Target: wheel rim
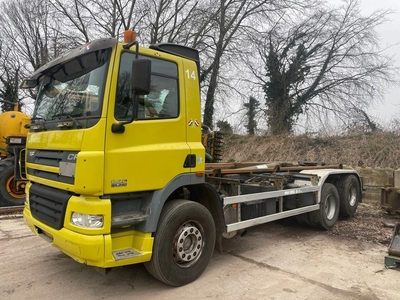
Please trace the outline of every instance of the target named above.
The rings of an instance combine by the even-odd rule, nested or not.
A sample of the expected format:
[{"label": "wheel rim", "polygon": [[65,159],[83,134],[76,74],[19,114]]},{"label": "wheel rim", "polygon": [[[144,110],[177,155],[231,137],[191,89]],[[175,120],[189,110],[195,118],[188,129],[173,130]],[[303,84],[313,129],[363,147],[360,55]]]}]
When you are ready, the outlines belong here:
[{"label": "wheel rim", "polygon": [[326,199],[325,204],[325,211],[326,217],[328,220],[332,220],[334,217],[336,209],[336,205],[335,198],[332,194],[329,194]]},{"label": "wheel rim", "polygon": [[351,185],[349,189],[348,198],[348,202],[350,206],[354,206],[356,204],[357,200],[357,187],[356,189],[355,185]]},{"label": "wheel rim", "polygon": [[15,187],[14,178],[14,176],[10,176],[7,180],[6,184],[6,188],[7,192],[10,196],[14,198],[21,199],[25,197],[25,193],[23,192],[18,192]]},{"label": "wheel rim", "polygon": [[196,222],[192,221],[186,223],[182,225],[176,233],[174,238],[173,249],[173,256],[176,263],[181,267],[187,268],[191,266],[200,258],[204,244],[203,237],[204,233],[202,227]]}]

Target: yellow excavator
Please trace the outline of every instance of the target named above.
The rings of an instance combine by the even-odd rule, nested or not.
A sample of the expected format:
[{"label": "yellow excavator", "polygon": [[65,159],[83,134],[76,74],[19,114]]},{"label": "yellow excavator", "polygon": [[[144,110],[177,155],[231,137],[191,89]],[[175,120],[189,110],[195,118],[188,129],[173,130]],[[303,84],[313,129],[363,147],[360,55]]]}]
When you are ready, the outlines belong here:
[{"label": "yellow excavator", "polygon": [[2,99],[0,102],[14,104],[14,110],[1,113],[0,116],[0,206],[9,206],[22,205],[25,200],[25,191],[26,181],[24,178],[25,168],[21,168],[19,156],[24,153],[25,150],[26,138],[30,122],[30,116],[24,113],[19,111],[19,107],[18,103],[11,103]]}]

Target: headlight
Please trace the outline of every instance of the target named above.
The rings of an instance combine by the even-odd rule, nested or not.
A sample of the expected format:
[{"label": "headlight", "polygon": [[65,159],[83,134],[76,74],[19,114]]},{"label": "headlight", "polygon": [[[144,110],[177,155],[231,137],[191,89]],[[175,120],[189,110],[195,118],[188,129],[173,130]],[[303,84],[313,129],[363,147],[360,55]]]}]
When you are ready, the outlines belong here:
[{"label": "headlight", "polygon": [[100,228],[102,227],[104,223],[104,219],[103,215],[91,215],[74,212],[73,212],[71,216],[71,222],[73,225],[85,228]]}]

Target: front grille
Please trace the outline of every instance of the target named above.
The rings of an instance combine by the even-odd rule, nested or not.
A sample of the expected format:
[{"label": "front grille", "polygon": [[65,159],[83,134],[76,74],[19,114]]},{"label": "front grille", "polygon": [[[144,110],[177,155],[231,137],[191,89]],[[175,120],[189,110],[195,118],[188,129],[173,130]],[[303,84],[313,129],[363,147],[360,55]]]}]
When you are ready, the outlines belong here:
[{"label": "front grille", "polygon": [[56,167],[60,168],[60,162],[63,162],[72,164],[76,163],[76,160],[78,152],[76,151],[67,151],[47,150],[27,149],[27,163],[35,164],[28,168],[27,169],[27,173],[30,175],[54,181],[61,182],[73,185],[75,176],[69,176],[61,175],[59,171],[57,173],[36,169],[35,165],[40,165],[45,166]]},{"label": "front grille", "polygon": [[27,173],[30,175],[46,179],[54,181],[61,182],[69,184],[74,184],[74,177],[69,177],[54,173],[40,170],[36,170],[32,168],[27,168]]},{"label": "front grille", "polygon": [[68,192],[45,186],[38,184],[32,184],[29,193],[29,197],[30,209],[33,216],[38,220],[53,228],[58,230],[62,228],[64,221],[67,204],[71,196]]},{"label": "front grille", "polygon": [[28,152],[27,158],[27,162],[32,163],[49,166],[53,166],[57,167],[59,166],[59,162],[62,161],[64,151],[44,150],[37,150],[29,149]]}]

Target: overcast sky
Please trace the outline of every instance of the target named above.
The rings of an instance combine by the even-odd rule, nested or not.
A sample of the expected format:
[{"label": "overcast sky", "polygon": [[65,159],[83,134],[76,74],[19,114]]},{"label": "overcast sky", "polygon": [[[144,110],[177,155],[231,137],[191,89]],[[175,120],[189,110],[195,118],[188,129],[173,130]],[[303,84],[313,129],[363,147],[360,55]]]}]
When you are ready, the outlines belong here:
[{"label": "overcast sky", "polygon": [[[375,10],[384,9],[391,9],[395,12],[389,16],[389,21],[377,28],[380,36],[382,47],[391,46],[386,53],[391,56],[393,55],[396,63],[396,66],[400,68],[400,0],[361,0],[361,6],[365,13],[370,13]],[[375,117],[379,122],[384,124],[390,121],[390,119],[395,118],[399,119],[400,111],[400,86],[392,88],[385,96],[384,102],[370,110],[370,114]],[[398,79],[400,79],[400,70],[399,72]],[[333,2],[337,2],[332,0],[331,0]]]}]

